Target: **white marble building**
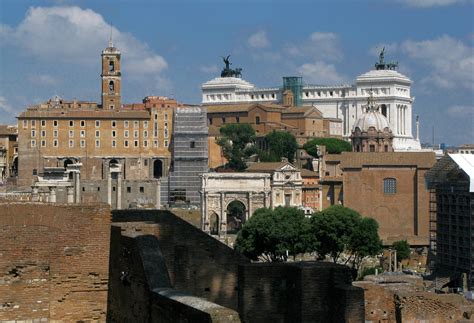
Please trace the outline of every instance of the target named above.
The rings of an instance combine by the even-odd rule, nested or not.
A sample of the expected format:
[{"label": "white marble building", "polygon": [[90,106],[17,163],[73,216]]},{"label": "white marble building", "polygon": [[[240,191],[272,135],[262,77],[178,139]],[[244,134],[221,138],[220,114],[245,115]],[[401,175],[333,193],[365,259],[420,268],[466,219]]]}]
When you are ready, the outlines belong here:
[{"label": "white marble building", "polygon": [[[412,105],[415,99],[411,95],[410,89],[412,82],[409,78],[393,69],[374,69],[357,77],[353,85],[322,86],[318,85],[303,85],[301,93],[301,105],[313,105],[320,110],[325,118],[337,118],[343,121],[343,137],[349,140],[354,123],[363,112],[363,106],[366,105],[369,92],[372,91],[376,101],[380,105],[382,114],[386,116],[389,121],[394,137],[393,146],[395,151],[417,150],[421,149],[418,138],[414,138],[412,131]],[[283,87],[263,88],[258,88],[252,84],[240,78],[234,77],[219,77],[202,84],[202,101],[204,105],[245,103],[254,102],[265,102],[282,103]]]}]

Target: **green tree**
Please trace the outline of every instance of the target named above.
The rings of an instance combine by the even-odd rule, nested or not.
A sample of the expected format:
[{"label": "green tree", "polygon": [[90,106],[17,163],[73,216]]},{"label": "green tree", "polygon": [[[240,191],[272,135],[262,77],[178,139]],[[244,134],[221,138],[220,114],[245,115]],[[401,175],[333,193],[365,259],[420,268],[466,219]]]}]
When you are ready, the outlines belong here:
[{"label": "green tree", "polygon": [[396,251],[397,253],[397,257],[398,261],[400,261],[404,259],[408,259],[410,255],[410,246],[406,240],[401,240],[393,243],[392,246]]},{"label": "green tree", "polygon": [[295,208],[285,207],[278,207],[273,210],[267,208],[263,208],[256,210],[250,219],[244,224],[242,229],[238,234],[235,246],[236,250],[253,260],[276,261],[286,261],[289,256],[295,256],[308,250],[310,235],[310,226],[302,211]]},{"label": "green tree", "polygon": [[282,157],[286,157],[289,162],[293,162],[298,146],[296,139],[292,134],[287,132],[281,131],[272,131],[271,133],[267,134],[265,138],[268,145],[268,152],[261,152],[260,157],[261,161],[281,161]]},{"label": "green tree", "polygon": [[328,255],[332,258],[333,262],[337,262],[343,252],[348,254],[345,264],[351,264],[353,269],[358,270],[363,259],[369,256],[374,256],[380,253],[382,249],[381,241],[378,235],[378,224],[374,219],[362,217],[359,213],[349,208],[338,205],[334,205],[320,212],[313,215],[310,221],[313,238],[312,237],[313,244],[311,249],[317,253],[319,259],[323,259]]},{"label": "green tree", "polygon": [[318,158],[318,151],[317,146],[325,146],[328,153],[333,154],[339,154],[345,151],[351,151],[352,147],[350,143],[346,141],[340,139],[334,138],[316,138],[309,141],[302,146],[308,153],[314,157]]},{"label": "green tree", "polygon": [[255,152],[254,142],[255,138],[255,131],[250,124],[226,124],[220,128],[220,136],[215,142],[222,147],[223,155],[228,161],[226,166],[234,170],[241,171],[246,169],[245,159]]}]

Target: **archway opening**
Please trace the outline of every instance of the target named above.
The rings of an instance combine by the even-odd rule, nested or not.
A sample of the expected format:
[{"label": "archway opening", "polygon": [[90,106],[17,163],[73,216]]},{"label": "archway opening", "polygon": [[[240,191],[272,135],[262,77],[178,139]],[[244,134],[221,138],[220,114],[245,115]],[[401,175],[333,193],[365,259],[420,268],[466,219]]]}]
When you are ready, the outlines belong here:
[{"label": "archway opening", "polygon": [[229,203],[226,210],[227,212],[227,233],[231,234],[235,234],[241,229],[244,222],[245,222],[245,218],[246,210],[245,205],[241,202],[236,200]]},{"label": "archway opening", "polygon": [[218,216],[215,212],[211,212],[213,213],[210,216],[210,234],[213,235],[218,235],[219,231],[218,229],[219,227],[219,220]]},{"label": "archway opening", "polygon": [[67,169],[67,166],[73,164],[74,162],[70,159],[66,159],[64,162],[64,168]]},{"label": "archway opening", "polygon": [[119,163],[116,159],[111,159],[109,162],[109,168],[112,167],[116,167]]},{"label": "archway opening", "polygon": [[155,160],[153,164],[153,177],[156,178],[161,178],[163,175],[163,162],[160,160]]},{"label": "archway opening", "polygon": [[14,157],[13,162],[11,174],[11,176],[17,176],[18,166],[18,157]]}]

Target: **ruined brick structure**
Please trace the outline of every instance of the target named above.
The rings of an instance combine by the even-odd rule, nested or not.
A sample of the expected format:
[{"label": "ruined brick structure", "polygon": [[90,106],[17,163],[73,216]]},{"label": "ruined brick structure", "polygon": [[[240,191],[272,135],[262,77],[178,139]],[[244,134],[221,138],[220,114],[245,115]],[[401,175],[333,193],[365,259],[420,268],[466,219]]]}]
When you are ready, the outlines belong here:
[{"label": "ruined brick structure", "polygon": [[0,320],[32,320],[45,319],[50,321],[59,320],[69,321],[88,320],[104,320],[106,315],[109,254],[110,224],[110,208],[106,205],[73,206],[9,202],[0,204],[0,241]]}]

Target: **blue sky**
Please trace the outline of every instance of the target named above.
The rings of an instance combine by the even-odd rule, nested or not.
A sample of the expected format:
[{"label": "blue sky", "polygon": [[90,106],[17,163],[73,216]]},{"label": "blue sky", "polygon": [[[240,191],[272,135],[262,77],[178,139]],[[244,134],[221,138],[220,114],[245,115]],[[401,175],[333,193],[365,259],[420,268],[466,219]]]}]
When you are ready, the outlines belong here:
[{"label": "blue sky", "polygon": [[386,46],[386,60],[399,61],[400,71],[413,79],[412,94],[415,98],[414,114],[420,114],[422,142],[432,142],[432,128],[435,127],[435,142],[455,145],[474,142],[474,1],[469,0],[287,1],[130,1],[82,1],[66,0],[46,1],[0,0],[0,123],[15,123],[15,116],[29,105],[45,101],[56,94],[66,99],[100,100],[100,52],[106,45],[112,27],[115,45],[122,51],[123,103],[138,102],[147,95],[167,95],[187,103],[200,103],[200,84],[218,75],[222,66],[221,56],[230,54],[233,67],[243,67],[243,78],[260,87],[279,86],[283,75],[301,75],[308,84],[352,84],[357,76],[373,68],[379,47]]}]

